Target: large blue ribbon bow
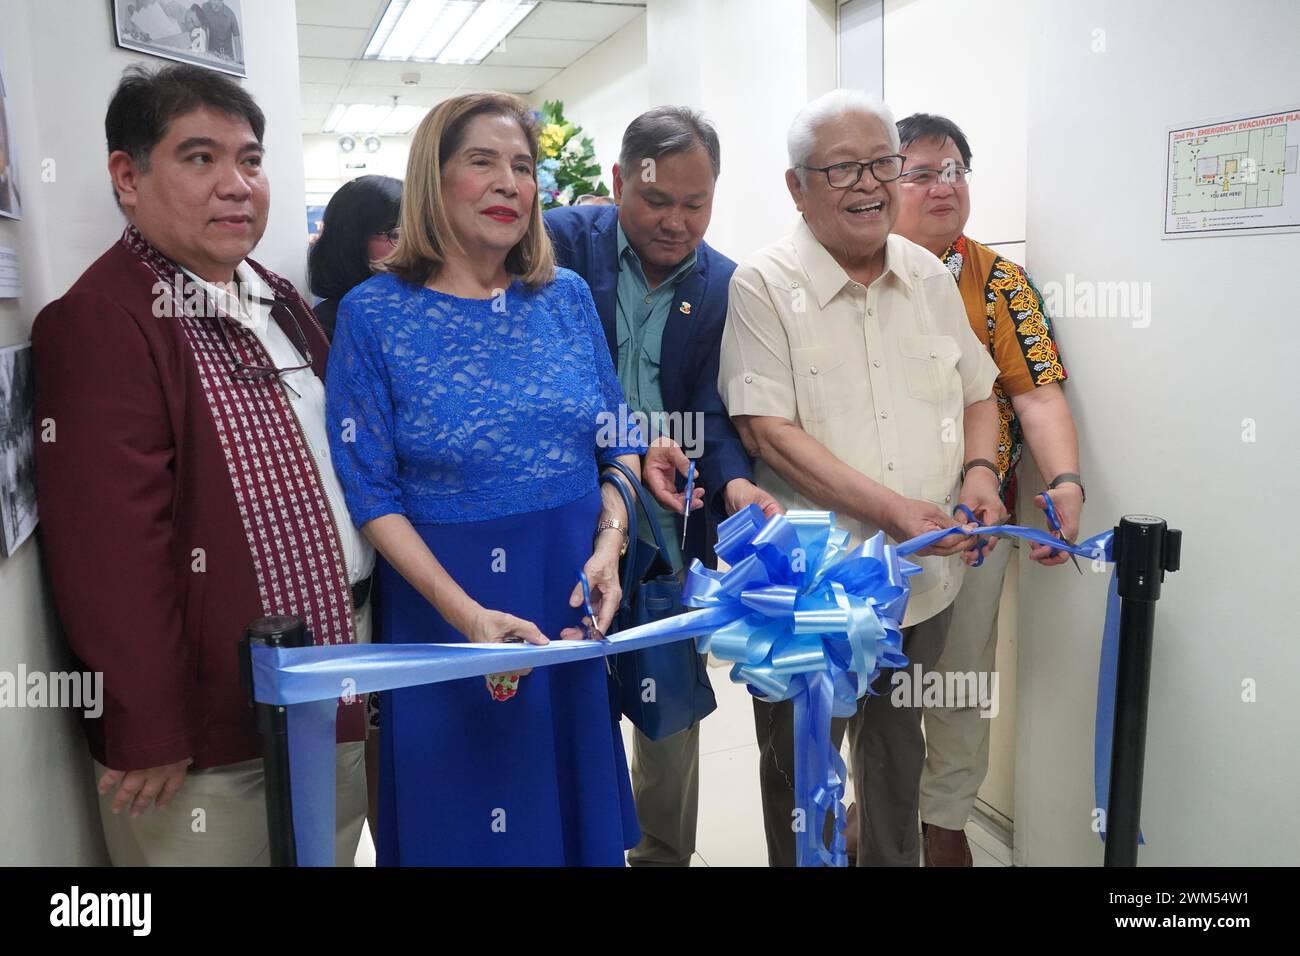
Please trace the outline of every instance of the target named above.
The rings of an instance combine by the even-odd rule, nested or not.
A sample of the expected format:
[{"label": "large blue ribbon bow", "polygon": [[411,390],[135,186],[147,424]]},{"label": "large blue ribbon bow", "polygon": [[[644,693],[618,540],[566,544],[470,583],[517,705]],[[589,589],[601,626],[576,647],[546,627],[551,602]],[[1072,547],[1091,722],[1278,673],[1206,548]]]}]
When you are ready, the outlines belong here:
[{"label": "large blue ribbon bow", "polygon": [[[719,528],[718,556],[730,566],[726,572],[711,571],[696,560],[689,571],[682,601],[690,607],[731,608],[735,619],[698,639],[697,648],[733,663],[731,679],[745,683],[752,694],[770,702],[793,699],[794,715],[796,811],[794,821],[799,865],[846,865],[844,796],[847,770],[832,740],[831,718],[854,715],[858,699],[869,693],[881,669],[907,666],[902,649],[902,624],[909,593],[905,578],[922,568],[901,559],[882,533],[848,552],[849,533],[836,527],[831,512],[796,512],[766,520],[758,507],[752,505],[728,518]],[[834,822],[829,849],[823,844],[822,827],[828,811],[834,811]]]}]

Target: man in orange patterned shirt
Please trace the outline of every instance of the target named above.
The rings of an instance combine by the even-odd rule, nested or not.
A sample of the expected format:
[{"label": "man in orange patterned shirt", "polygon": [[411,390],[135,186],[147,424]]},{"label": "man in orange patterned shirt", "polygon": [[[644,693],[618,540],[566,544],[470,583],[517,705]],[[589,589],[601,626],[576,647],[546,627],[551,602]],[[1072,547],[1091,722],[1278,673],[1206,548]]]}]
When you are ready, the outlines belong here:
[{"label": "man in orange patterned shirt", "polygon": [[[898,122],[902,153],[907,157],[899,188],[899,212],[893,231],[929,249],[953,272],[975,335],[986,344],[1000,372],[994,387],[999,413],[999,436],[996,462],[968,461],[965,468],[986,467],[998,473],[1004,503],[1013,520],[1016,502],[1016,466],[1027,441],[1059,516],[1064,537],[1076,537],[1084,498],[1074,421],[1060,384],[1066,378],[1042,299],[1025,270],[963,234],[970,210],[969,184],[971,152],[963,132],[941,115],[915,114]],[[971,866],[971,855],[964,828],[988,768],[989,720],[982,716],[980,702],[945,700],[946,707],[924,709],[927,752],[920,803],[926,866]],[[941,673],[991,673],[995,665],[998,607],[1006,565],[1015,548],[1006,540],[988,556],[982,568],[969,570],[956,600],[947,644],[936,669]],[[1063,563],[1067,555],[1034,545],[1029,557],[1047,566]],[[1045,510],[1046,504],[1039,495],[1034,502]]]}]

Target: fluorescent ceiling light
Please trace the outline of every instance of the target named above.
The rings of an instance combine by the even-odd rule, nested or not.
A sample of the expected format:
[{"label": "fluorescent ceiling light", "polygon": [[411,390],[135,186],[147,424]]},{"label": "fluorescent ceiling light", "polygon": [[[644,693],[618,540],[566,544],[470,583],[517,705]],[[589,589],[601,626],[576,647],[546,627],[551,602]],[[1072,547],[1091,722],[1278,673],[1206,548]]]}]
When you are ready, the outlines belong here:
[{"label": "fluorescent ceiling light", "polygon": [[537,4],[521,0],[485,0],[445,47],[437,58],[438,63],[475,64],[482,62]]},{"label": "fluorescent ceiling light", "polygon": [[386,105],[355,104],[334,106],[322,132],[335,133],[397,135],[409,133],[429,111],[427,107],[404,105]]},{"label": "fluorescent ceiling light", "polygon": [[537,4],[538,0],[391,0],[362,57],[370,59],[466,64],[479,63],[502,41]]}]

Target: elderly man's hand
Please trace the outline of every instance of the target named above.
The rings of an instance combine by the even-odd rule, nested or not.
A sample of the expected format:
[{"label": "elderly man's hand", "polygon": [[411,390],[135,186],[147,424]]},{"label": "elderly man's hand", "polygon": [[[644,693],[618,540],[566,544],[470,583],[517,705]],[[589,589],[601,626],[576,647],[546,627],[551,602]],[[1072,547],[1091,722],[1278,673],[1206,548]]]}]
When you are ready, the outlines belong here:
[{"label": "elderly man's hand", "polygon": [[724,490],[725,503],[728,515],[732,515],[751,504],[756,504],[762,509],[765,519],[785,514],[785,510],[773,496],[747,479],[737,478],[727,483]]},{"label": "elderly man's hand", "polygon": [[[898,496],[882,527],[891,538],[900,543],[935,529],[959,526],[959,522],[930,502]],[[940,540],[917,554],[921,556],[947,556],[966,551],[974,547],[976,538],[955,534]],[[972,523],[965,525],[968,531],[975,529],[976,525]]]},{"label": "elderly man's hand", "polygon": [[[1003,524],[1009,516],[1000,495],[1000,483],[992,471],[982,467],[972,469],[967,475],[959,494],[959,503],[965,505],[985,525]],[[984,539],[986,543],[983,548],[977,548],[963,554],[963,559],[971,566],[983,556],[987,556],[996,546],[997,538],[990,536]]]},{"label": "elderly man's hand", "polygon": [[[672,513],[680,514],[684,511],[685,493],[676,491],[676,474],[686,477],[689,467],[689,460],[674,440],[667,436],[659,436],[650,445],[644,457],[642,472],[643,483],[649,492],[664,509]],[[696,510],[704,505],[705,489],[697,483],[693,491],[691,509]]]},{"label": "elderly man's hand", "polygon": [[98,782],[98,793],[105,796],[117,787],[111,809],[116,815],[129,805],[131,817],[137,817],[154,805],[159,809],[167,808],[184,783],[188,766],[193,762],[191,757],[171,764],[130,772],[107,769]]}]

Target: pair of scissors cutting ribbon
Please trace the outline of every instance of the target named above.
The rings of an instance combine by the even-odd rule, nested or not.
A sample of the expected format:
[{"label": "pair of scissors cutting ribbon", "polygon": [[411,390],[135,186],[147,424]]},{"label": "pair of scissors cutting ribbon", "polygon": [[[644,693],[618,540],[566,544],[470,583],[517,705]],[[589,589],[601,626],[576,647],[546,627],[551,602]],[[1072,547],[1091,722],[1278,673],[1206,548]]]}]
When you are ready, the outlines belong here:
[{"label": "pair of scissors cutting ribbon", "polygon": [[578,574],[583,594],[584,607],[591,623],[587,627],[588,639],[605,640],[604,636],[597,626],[597,619],[591,604],[589,581],[585,572],[580,570]]},{"label": "pair of scissors cutting ribbon", "polygon": [[[964,514],[968,521],[982,527],[983,523],[972,511],[967,505],[959,503],[954,509],[952,513],[955,518],[959,512]],[[982,550],[988,545],[988,538],[981,536],[976,538],[976,549],[978,556],[977,560],[970,565],[972,567],[980,567],[984,561],[985,555]]]},{"label": "pair of scissors cutting ribbon", "polygon": [[[1046,519],[1052,531],[1061,536],[1062,540],[1066,540],[1062,530],[1061,522],[1048,492],[1044,491],[1042,494],[1045,504]],[[1075,555],[1071,553],[1070,557],[1078,573],[1083,573]],[[1055,556],[1058,552],[1054,548],[1051,552],[1051,556]]]}]

